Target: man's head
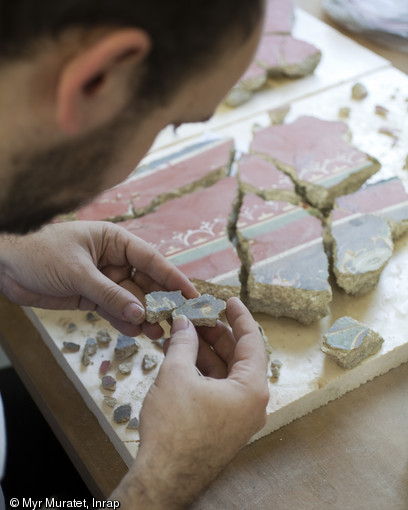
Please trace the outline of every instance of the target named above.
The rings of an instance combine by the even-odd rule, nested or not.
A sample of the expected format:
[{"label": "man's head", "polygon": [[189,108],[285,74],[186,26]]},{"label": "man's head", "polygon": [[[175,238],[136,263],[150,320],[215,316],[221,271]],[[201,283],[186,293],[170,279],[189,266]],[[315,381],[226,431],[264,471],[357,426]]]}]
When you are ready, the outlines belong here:
[{"label": "man's head", "polygon": [[264,0],[151,0],[147,2],[135,0],[37,0],[0,0],[0,230],[22,232],[38,227],[58,213],[68,211],[97,193],[123,180],[146,153],[158,132],[170,123],[194,122],[208,118],[223,96],[245,70],[256,47]]}]

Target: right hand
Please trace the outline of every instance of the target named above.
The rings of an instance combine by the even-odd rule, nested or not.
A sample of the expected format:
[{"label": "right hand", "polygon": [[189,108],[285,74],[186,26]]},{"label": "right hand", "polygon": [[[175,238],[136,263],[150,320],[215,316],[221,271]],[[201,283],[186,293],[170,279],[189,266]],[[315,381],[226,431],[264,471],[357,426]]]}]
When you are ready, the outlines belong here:
[{"label": "right hand", "polygon": [[[178,318],[173,322],[167,353],[156,380],[145,399],[140,416],[140,428],[141,446],[133,466],[111,498],[121,500],[121,508],[164,509],[169,510],[185,508],[212,480],[230,461],[233,457],[266,422],[266,407],[269,397],[267,381],[267,359],[263,341],[257,325],[244,305],[236,298],[231,298],[227,304],[227,318],[232,330],[220,322],[215,328],[199,328],[202,337],[200,341],[194,327],[188,319]],[[203,375],[197,373],[196,362]]]}]

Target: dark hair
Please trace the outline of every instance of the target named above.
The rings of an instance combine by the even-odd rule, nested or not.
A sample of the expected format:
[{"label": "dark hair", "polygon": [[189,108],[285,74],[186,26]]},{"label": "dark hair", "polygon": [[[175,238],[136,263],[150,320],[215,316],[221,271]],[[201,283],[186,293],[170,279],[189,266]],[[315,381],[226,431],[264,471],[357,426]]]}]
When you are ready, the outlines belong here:
[{"label": "dark hair", "polygon": [[243,41],[252,31],[262,14],[264,0],[0,0],[0,61],[23,56],[30,53],[36,47],[35,43],[43,38],[55,38],[69,28],[124,27],[136,26],[145,29],[153,40],[153,47],[146,61],[144,80],[139,89],[139,97],[158,100],[171,94],[185,78],[209,64],[221,45],[236,34],[241,35]]}]

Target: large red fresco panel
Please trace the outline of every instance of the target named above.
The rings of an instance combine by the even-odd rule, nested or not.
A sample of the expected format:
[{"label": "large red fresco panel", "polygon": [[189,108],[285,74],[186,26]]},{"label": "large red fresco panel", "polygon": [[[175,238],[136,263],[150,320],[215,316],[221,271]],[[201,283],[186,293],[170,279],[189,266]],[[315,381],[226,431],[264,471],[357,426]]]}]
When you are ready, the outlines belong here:
[{"label": "large red fresco panel", "polygon": [[208,185],[220,178],[228,175],[234,151],[234,141],[230,139],[207,142],[194,147],[190,147],[183,151],[179,155],[175,154],[145,166],[139,167],[128,180],[100,195],[89,204],[76,211],[76,218],[83,220],[122,220],[140,216],[169,199],[192,190],[202,184]]},{"label": "large red fresco panel", "polygon": [[221,180],[210,187],[170,201],[163,205],[156,211],[140,218],[119,223],[125,228],[148,242],[182,270],[189,278],[217,283],[218,285],[236,287],[234,293],[239,294],[239,272],[241,264],[234,247],[230,242],[228,233],[229,221],[237,195],[237,184],[235,178],[229,177]]}]

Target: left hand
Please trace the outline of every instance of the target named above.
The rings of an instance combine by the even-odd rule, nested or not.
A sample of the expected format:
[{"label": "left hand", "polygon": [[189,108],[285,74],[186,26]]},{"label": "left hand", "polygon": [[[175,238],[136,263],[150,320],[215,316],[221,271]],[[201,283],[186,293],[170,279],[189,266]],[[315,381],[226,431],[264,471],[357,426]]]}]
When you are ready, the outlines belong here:
[{"label": "left hand", "polygon": [[[0,235],[0,290],[6,297],[20,305],[52,309],[75,309],[95,311],[121,332],[134,337],[142,331],[153,339],[162,335],[161,326],[145,323],[144,294],[156,290],[180,290],[186,298],[193,298],[199,295],[186,276],[144,241],[112,223],[79,221],[50,225],[35,233],[24,236]],[[135,275],[131,279],[132,269]]]}]

